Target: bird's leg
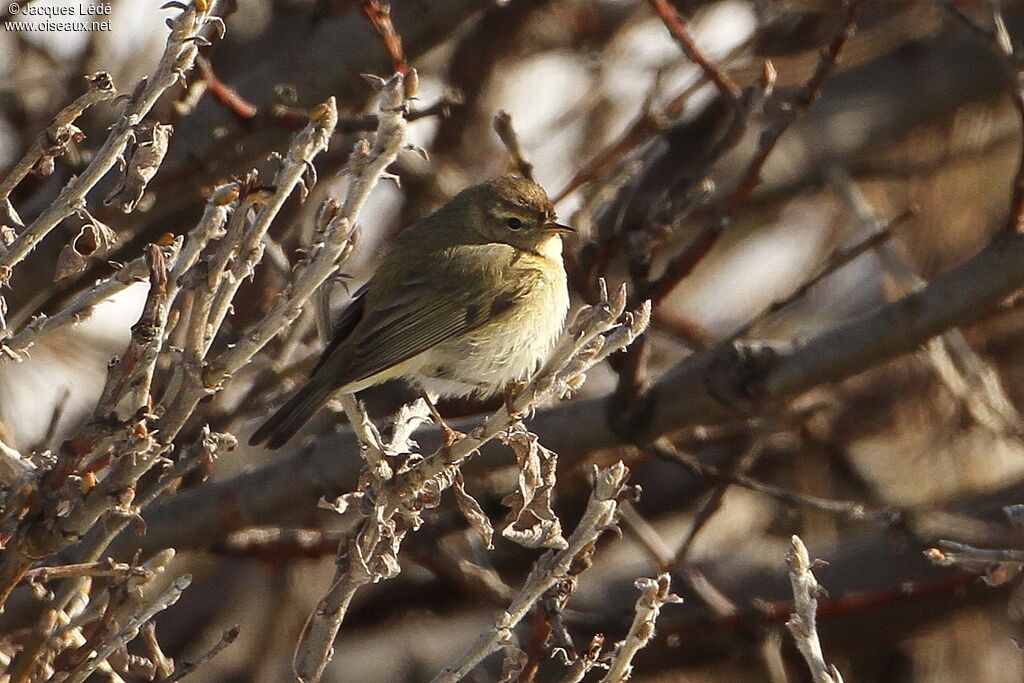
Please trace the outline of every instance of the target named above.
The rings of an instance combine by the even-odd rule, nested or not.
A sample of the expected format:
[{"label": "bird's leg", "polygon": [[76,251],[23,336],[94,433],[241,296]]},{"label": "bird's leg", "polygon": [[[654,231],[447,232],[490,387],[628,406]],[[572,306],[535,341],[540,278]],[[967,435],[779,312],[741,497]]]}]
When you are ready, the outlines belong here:
[{"label": "bird's leg", "polygon": [[448,448],[458,441],[465,437],[465,434],[449,427],[444,421],[429,392],[423,391],[422,396],[430,412],[433,421],[443,432],[445,448]]},{"label": "bird's leg", "polygon": [[517,413],[513,406],[514,400],[527,384],[525,381],[518,380],[509,382],[504,388],[503,395],[504,406],[509,415],[521,420],[524,415]]}]

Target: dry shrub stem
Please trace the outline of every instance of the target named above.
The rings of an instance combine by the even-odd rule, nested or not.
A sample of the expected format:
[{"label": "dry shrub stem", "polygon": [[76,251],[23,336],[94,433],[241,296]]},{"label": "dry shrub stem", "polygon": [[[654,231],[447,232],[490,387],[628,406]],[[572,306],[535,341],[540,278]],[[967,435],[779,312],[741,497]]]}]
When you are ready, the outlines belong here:
[{"label": "dry shrub stem", "polygon": [[[512,631],[540,598],[560,580],[579,573],[578,557],[591,553],[600,534],[616,524],[619,501],[629,470],[620,462],[604,470],[595,471],[594,489],[582,518],[568,541],[568,546],[560,551],[549,551],[536,561],[525,583],[509,606],[499,616],[491,629],[487,630],[471,648],[433,679],[433,683],[453,683],[467,676],[474,667],[486,657],[513,639]],[[590,563],[582,563],[583,568]]]},{"label": "dry shrub stem", "polygon": [[16,238],[0,256],[0,286],[7,285],[14,267],[26,257],[33,248],[63,220],[84,203],[87,194],[121,158],[135,125],[142,121],[165,90],[176,84],[191,67],[198,52],[200,32],[211,20],[212,2],[204,2],[197,6],[188,7],[177,17],[171,21],[171,34],[157,68],[136,90],[129,99],[117,122],[87,168],[64,188],[57,199],[53,202],[23,231]]},{"label": "dry shrub stem", "polygon": [[636,587],[641,590],[641,595],[636,602],[634,618],[625,639],[617,644],[606,676],[602,679],[602,683],[620,683],[631,678],[632,671],[632,662],[635,657],[651,640],[655,633],[655,625],[662,607],[666,604],[679,603],[683,600],[670,592],[671,582],[669,573],[662,573],[657,579],[641,578],[635,582]]},{"label": "dry shrub stem", "polygon": [[[32,145],[22,158],[0,183],[0,202],[8,202],[11,193],[30,171],[47,158],[51,159],[63,153],[67,145],[72,139],[81,134],[74,123],[86,109],[100,102],[112,99],[117,95],[109,74],[105,72],[98,72],[86,78],[88,90],[55,116],[47,128],[38,135]],[[0,252],[5,248],[0,240]]]},{"label": "dry shrub stem", "polygon": [[842,676],[834,666],[827,663],[824,657],[818,636],[816,622],[817,598],[823,592],[811,570],[811,561],[806,548],[800,538],[794,534],[791,540],[791,547],[786,556],[794,599],[794,612],[790,617],[786,624],[810,670],[812,678],[816,683],[842,683]]}]

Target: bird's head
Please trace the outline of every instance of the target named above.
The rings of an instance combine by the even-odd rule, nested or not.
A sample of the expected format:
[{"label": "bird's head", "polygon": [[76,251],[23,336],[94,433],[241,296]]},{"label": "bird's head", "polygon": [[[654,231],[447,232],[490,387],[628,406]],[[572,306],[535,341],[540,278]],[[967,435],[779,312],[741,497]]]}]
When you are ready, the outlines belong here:
[{"label": "bird's head", "polygon": [[550,251],[550,246],[557,245],[561,234],[574,233],[574,229],[556,222],[554,208],[545,191],[533,181],[518,176],[506,175],[466,189],[454,198],[451,203],[457,211],[465,216],[461,223],[486,241],[504,243],[525,250],[544,254]]}]

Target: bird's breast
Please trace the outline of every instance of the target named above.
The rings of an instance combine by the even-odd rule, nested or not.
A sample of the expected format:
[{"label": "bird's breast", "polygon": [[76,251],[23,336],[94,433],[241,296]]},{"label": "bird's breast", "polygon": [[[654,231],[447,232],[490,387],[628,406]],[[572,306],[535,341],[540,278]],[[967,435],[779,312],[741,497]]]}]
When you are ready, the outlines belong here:
[{"label": "bird's breast", "polygon": [[471,393],[490,395],[502,390],[510,381],[528,379],[547,357],[563,327],[569,304],[569,298],[564,270],[547,268],[539,275],[523,272],[520,276],[533,282],[516,304],[472,332],[435,347],[421,370],[421,382],[426,389],[447,395],[465,395]]}]

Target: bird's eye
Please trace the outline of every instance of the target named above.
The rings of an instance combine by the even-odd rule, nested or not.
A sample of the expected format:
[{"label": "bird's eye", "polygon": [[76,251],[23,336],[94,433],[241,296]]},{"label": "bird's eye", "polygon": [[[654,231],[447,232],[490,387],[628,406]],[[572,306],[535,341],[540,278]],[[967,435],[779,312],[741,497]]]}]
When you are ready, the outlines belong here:
[{"label": "bird's eye", "polygon": [[519,230],[522,226],[522,222],[519,218],[515,217],[509,217],[507,220],[507,224],[510,229],[515,230]]}]

